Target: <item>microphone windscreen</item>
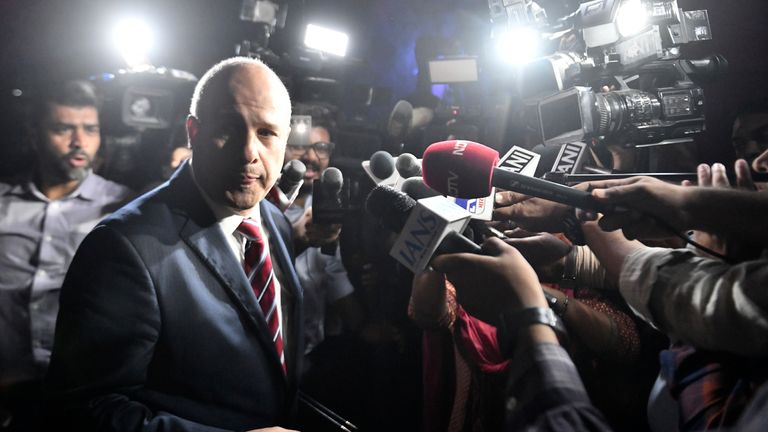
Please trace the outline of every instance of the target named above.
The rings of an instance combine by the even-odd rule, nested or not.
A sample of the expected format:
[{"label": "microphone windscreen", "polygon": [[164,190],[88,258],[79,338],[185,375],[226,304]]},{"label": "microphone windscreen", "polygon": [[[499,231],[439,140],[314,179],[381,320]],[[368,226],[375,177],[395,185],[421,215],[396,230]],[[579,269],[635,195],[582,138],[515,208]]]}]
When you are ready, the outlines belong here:
[{"label": "microphone windscreen", "polygon": [[541,157],[534,176],[540,178],[546,173],[552,171],[553,167],[561,148],[562,147],[557,145],[549,146],[538,144],[530,150],[542,156]]},{"label": "microphone windscreen", "polygon": [[407,153],[403,153],[396,158],[395,167],[401,177],[406,179],[412,177],[421,175],[421,166],[417,158],[413,154]]},{"label": "microphone windscreen", "polygon": [[395,165],[393,156],[386,151],[380,150],[373,154],[370,159],[370,169],[374,176],[378,177],[380,179],[387,179],[394,173]]},{"label": "microphone windscreen", "polygon": [[404,193],[416,200],[441,195],[441,194],[425,184],[422,177],[419,176],[415,177],[410,177],[403,182],[400,189]]},{"label": "microphone windscreen", "polygon": [[407,195],[389,186],[383,185],[377,185],[369,194],[366,200],[365,206],[367,212],[382,221],[383,225],[389,229],[396,232],[400,232],[403,228],[410,212],[416,204],[415,200]]},{"label": "microphone windscreen", "polygon": [[422,162],[422,168],[424,181],[428,186],[445,195],[462,198],[476,198],[490,195],[492,188],[492,179],[493,171],[499,160],[499,153],[491,148],[475,142],[459,140],[452,140],[432,144],[425,150]]},{"label": "microphone windscreen", "polygon": [[343,185],[343,176],[341,172],[338,168],[333,167],[329,167],[324,170],[321,175],[320,181],[324,189],[332,194],[334,194],[341,190]]},{"label": "microphone windscreen", "polygon": [[290,182],[294,184],[302,180],[306,171],[306,166],[299,160],[290,160],[284,167],[282,171],[282,176]]}]

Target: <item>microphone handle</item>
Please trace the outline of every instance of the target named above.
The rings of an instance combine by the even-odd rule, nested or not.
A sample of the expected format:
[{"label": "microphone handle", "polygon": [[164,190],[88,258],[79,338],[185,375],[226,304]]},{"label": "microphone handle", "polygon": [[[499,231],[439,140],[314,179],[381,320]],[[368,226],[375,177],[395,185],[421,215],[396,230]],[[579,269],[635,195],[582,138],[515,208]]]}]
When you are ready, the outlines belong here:
[{"label": "microphone handle", "polygon": [[480,246],[461,234],[455,231],[451,231],[441,242],[440,244],[433,254],[433,257],[441,254],[460,253],[464,252],[469,253],[480,254],[481,250]]},{"label": "microphone handle", "polygon": [[494,167],[492,181],[493,186],[503,189],[528,195],[588,210],[606,211],[594,199],[589,192],[573,188],[549,181],[519,174]]},{"label": "microphone handle", "polygon": [[[695,182],[698,180],[697,173],[630,173],[598,174],[567,174],[560,176],[556,173],[552,173],[564,179],[564,184],[576,184],[589,181],[613,180],[624,179],[637,176],[647,176],[668,182],[673,182],[678,183],[687,180]],[[757,172],[751,172],[752,180],[756,182],[768,182],[768,173]],[[727,175],[729,180],[733,183],[737,180],[734,173],[728,172]],[[554,178],[548,175],[551,173],[545,173],[545,178]]]}]

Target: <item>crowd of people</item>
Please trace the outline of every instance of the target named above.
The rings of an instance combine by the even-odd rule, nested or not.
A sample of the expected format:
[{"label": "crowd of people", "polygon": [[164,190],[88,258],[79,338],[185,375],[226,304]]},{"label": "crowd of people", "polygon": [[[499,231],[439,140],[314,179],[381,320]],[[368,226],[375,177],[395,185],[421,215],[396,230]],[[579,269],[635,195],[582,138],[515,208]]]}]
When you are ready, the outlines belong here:
[{"label": "crowd of people", "polygon": [[[257,59],[234,57],[212,66],[196,84],[185,125],[189,148],[173,153],[174,172],[168,180],[143,195],[99,176],[99,101],[92,83],[69,81],[42,92],[29,117],[37,163],[24,181],[0,184],[0,430],[31,431],[55,426],[75,430],[341,430],[342,420],[323,403],[366,430],[480,431],[511,430],[762,430],[768,394],[763,358],[768,352],[767,231],[759,221],[768,213],[768,196],[751,173],[768,173],[768,108],[760,106],[741,112],[734,123],[735,175],[730,178],[724,164],[698,165],[698,181],[676,185],[649,177],[589,182],[573,186],[589,192],[607,210],[602,214],[508,191],[497,192],[493,226],[506,228],[502,235],[482,239],[482,254],[449,254],[433,257],[428,270],[414,276],[386,256],[387,232],[361,213],[358,226],[313,222],[312,185],[333,162],[335,124],[329,111],[302,113],[276,72]],[[301,191],[284,213],[268,200],[283,165],[297,159],[307,167]],[[292,113],[313,115],[309,145],[288,145]],[[384,422],[392,406],[405,407],[407,425]],[[407,385],[380,394],[382,381]]]}]

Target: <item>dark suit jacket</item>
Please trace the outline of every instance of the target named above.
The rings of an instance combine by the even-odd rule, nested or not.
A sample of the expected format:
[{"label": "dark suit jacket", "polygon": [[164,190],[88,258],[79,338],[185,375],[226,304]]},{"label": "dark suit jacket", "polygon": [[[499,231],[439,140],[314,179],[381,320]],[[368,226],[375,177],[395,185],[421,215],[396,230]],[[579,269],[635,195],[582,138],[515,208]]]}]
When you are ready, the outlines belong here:
[{"label": "dark suit jacket", "polygon": [[241,268],[185,165],[165,184],[130,203],[94,228],[79,247],[63,286],[52,359],[46,383],[52,399],[52,407],[74,424],[72,430],[182,430],[207,431],[219,428],[239,430],[278,425],[290,425],[295,403],[303,344],[301,308],[302,294],[290,254],[291,228],[282,213],[264,200],[260,206],[263,223],[270,234],[270,251],[281,276],[288,377],[284,376],[262,313]]}]

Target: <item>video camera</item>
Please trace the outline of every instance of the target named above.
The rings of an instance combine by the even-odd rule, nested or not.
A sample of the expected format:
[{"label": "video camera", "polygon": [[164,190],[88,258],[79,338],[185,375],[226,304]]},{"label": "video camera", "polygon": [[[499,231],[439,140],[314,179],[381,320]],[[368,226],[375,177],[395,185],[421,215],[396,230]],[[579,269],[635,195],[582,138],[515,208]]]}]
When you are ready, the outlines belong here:
[{"label": "video camera", "polygon": [[544,11],[531,0],[488,0],[494,25],[535,27],[546,38],[560,38],[562,50],[523,65],[518,72],[518,89],[525,102],[524,121],[540,143],[551,145],[594,139],[620,144],[642,146],[689,142],[705,128],[704,110],[705,106],[704,91],[693,81],[720,74],[727,68],[727,61],[717,54],[701,60],[680,59],[680,45],[712,39],[707,10],[684,11],[678,7],[677,0],[594,0],[581,3],[576,11],[551,23]]}]

